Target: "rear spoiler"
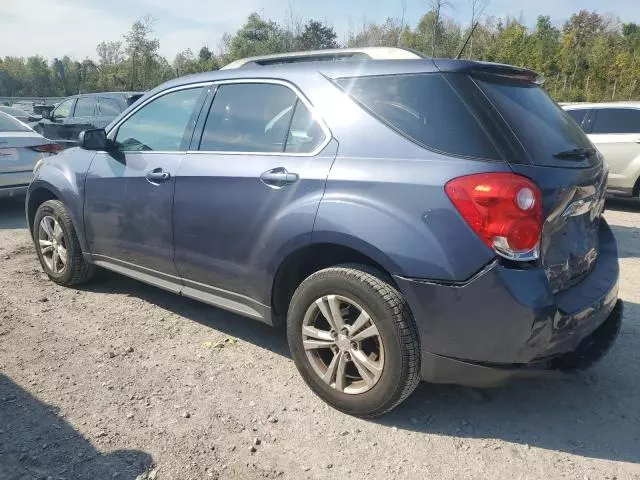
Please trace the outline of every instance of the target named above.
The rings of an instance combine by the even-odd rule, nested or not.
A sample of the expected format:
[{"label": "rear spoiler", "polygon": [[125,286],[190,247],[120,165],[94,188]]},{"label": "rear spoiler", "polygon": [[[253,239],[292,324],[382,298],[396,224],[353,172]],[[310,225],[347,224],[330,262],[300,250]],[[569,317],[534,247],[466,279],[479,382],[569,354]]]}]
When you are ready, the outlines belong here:
[{"label": "rear spoiler", "polygon": [[541,85],[544,83],[544,78],[536,72],[529,69],[502,64],[486,62],[453,60],[449,59],[434,59],[435,66],[442,72],[456,72],[467,73],[471,75],[476,75],[502,78],[506,80],[512,80]]}]

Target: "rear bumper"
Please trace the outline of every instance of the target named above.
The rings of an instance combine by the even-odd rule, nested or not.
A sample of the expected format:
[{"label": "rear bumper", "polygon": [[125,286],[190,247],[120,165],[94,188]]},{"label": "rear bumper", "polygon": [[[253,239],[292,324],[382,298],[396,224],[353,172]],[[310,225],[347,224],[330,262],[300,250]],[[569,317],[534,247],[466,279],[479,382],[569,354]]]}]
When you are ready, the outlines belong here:
[{"label": "rear bumper", "polygon": [[620,321],[622,306],[618,301],[618,286],[619,272],[616,242],[606,222],[601,221],[599,257],[591,273],[576,285],[557,294],[551,292],[544,272],[540,267],[518,270],[506,267],[496,261],[465,284],[447,285],[419,280],[396,277],[396,281],[411,307],[418,326],[422,349],[422,378],[428,381],[482,385],[501,383],[509,378],[545,374],[562,364],[558,359],[577,351],[609,320],[615,323]]},{"label": "rear bumper", "polygon": [[582,340],[576,350],[552,358],[542,359],[525,364],[503,365],[476,363],[440,356],[423,351],[421,373],[422,379],[434,383],[450,383],[480,388],[500,386],[513,380],[530,378],[551,377],[559,377],[563,372],[586,369],[601,359],[609,350],[614,343],[619,333],[623,315],[623,302],[618,300],[613,310],[605,321],[593,333]]}]

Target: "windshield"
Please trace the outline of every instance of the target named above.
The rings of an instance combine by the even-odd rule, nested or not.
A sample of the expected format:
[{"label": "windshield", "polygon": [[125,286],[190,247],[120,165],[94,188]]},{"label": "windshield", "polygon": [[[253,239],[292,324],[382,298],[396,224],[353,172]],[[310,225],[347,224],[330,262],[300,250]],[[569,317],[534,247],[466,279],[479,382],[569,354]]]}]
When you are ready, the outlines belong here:
[{"label": "windshield", "polygon": [[514,132],[530,157],[531,162],[536,165],[557,166],[567,167],[572,160],[575,166],[581,166],[579,159],[591,164],[596,161],[596,156],[589,157],[570,154],[577,152],[595,152],[594,148],[578,124],[552,100],[544,90],[538,85],[495,78],[490,78],[476,81],[499,111]]},{"label": "windshield", "polygon": [[9,115],[4,113],[0,111],[0,132],[28,132],[32,130],[26,125],[15,119]]}]

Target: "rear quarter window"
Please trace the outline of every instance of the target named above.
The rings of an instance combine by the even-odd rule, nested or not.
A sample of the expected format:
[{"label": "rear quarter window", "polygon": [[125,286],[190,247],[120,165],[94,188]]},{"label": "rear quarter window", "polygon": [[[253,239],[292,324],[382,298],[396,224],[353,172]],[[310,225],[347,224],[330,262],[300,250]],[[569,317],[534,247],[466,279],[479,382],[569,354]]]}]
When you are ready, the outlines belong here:
[{"label": "rear quarter window", "polygon": [[409,139],[425,148],[442,153],[465,157],[496,160],[502,159],[498,150],[480,122],[450,84],[438,73],[376,76],[337,79],[336,83],[372,114],[390,127]]}]

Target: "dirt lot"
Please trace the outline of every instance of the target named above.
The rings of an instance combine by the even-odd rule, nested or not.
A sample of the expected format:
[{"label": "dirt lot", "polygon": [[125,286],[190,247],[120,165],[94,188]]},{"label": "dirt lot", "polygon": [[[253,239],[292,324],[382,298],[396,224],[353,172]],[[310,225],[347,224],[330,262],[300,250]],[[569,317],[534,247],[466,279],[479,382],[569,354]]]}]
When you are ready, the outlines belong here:
[{"label": "dirt lot", "polygon": [[479,391],[450,386],[421,385],[411,398],[394,412],[374,422],[355,419],[328,408],[305,387],[289,357],[284,334],[254,322],[106,272],[87,286],[77,290],[58,287],[43,275],[25,229],[20,203],[2,202],[0,210],[0,479],[105,479],[302,478],[329,478],[582,479],[640,479],[640,205],[623,202],[610,203],[607,215],[619,241],[622,273],[621,296],[626,302],[625,320],[619,341],[609,356],[591,371],[578,376],[522,382],[495,390]]}]

